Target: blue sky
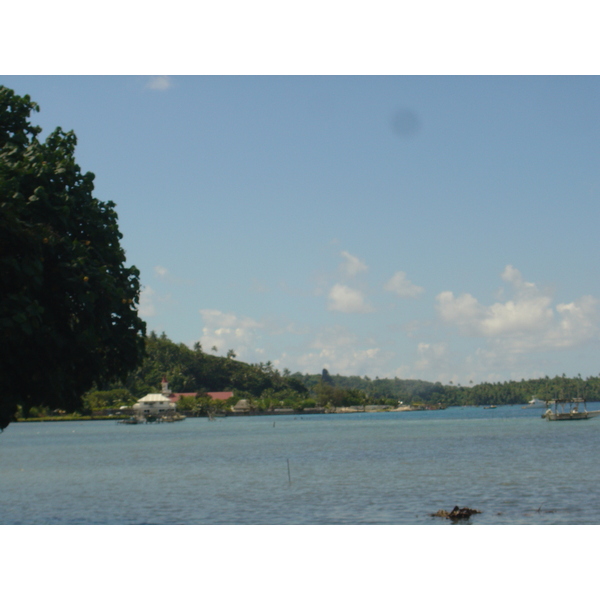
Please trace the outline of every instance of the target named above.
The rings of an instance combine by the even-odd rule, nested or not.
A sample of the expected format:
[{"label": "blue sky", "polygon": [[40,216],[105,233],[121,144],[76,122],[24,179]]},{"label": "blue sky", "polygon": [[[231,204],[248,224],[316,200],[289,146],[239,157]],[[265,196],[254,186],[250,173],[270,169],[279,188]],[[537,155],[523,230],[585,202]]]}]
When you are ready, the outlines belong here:
[{"label": "blue sky", "polygon": [[33,119],[47,136],[57,125],[78,135],[77,159],[83,170],[96,173],[96,197],[116,202],[127,262],[139,267],[144,288],[140,309],[148,328],[190,345],[199,340],[205,350],[224,355],[232,348],[243,362],[273,362],[279,369],[420,379],[464,384],[562,374],[598,375],[600,298],[598,236],[600,181],[600,81],[599,77],[311,76],[4,76],[0,83],[39,102],[41,110]]}]

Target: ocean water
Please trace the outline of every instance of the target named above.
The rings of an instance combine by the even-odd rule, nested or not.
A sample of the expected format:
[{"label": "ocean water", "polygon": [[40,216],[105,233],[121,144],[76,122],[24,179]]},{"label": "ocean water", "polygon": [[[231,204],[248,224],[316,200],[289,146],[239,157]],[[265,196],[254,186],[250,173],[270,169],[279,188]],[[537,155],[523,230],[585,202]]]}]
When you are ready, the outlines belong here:
[{"label": "ocean water", "polygon": [[110,422],[12,423],[0,436],[0,524],[376,524],[449,525],[451,521],[430,516],[438,510],[466,506],[482,511],[470,519],[469,524],[600,524],[600,467],[596,458],[600,440],[600,418],[577,422],[548,422],[540,418],[543,410],[501,407],[493,410],[458,408],[430,412],[287,416],[231,417],[214,420],[191,419],[178,423],[126,426]]}]

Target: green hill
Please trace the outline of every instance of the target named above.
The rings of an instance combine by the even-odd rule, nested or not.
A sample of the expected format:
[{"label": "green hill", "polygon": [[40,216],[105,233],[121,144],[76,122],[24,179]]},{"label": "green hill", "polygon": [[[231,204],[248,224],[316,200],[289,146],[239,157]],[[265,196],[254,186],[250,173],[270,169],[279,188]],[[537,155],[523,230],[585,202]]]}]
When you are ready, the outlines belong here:
[{"label": "green hill", "polygon": [[[196,393],[198,397],[192,396],[180,402],[180,409],[197,411],[202,414],[216,410],[224,410],[242,398],[248,399],[253,410],[258,412],[285,407],[300,410],[319,406],[328,408],[348,406],[374,405],[436,406],[526,404],[534,395],[543,400],[558,398],[584,397],[589,401],[600,401],[600,377],[569,378],[564,375],[551,378],[491,383],[466,386],[387,378],[332,375],[325,369],[319,374],[290,373],[287,369],[281,372],[270,363],[248,364],[235,359],[235,353],[230,352],[227,357],[215,356],[204,351],[198,343],[194,348],[172,342],[165,334],[159,335],[152,331],[145,340],[145,357],[140,367],[131,373],[125,381],[93,389],[84,395],[84,413],[117,408],[123,405],[130,405],[145,394],[160,392],[163,376],[168,380],[171,390],[181,393]],[[213,406],[204,393],[230,390],[235,393],[230,400]],[[48,413],[41,398],[38,406],[31,409],[29,416],[42,416]]]}]

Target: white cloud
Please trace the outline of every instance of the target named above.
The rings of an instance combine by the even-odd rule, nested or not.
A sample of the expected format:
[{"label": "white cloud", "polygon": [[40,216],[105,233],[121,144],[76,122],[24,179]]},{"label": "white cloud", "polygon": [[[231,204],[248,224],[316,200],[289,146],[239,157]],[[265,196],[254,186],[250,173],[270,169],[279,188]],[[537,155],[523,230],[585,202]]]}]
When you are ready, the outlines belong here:
[{"label": "white cloud", "polygon": [[480,324],[481,333],[486,336],[502,336],[507,335],[539,332],[545,330],[553,323],[553,312],[551,306],[551,298],[541,296],[503,303],[497,303],[487,308],[485,317]]},{"label": "white cloud", "polygon": [[331,289],[328,296],[329,300],[328,306],[329,310],[347,313],[367,313],[373,311],[372,307],[366,302],[361,292],[341,284],[335,284]]},{"label": "white cloud", "polygon": [[140,300],[139,304],[138,313],[140,317],[145,318],[151,317],[156,315],[156,308],[154,304],[155,291],[151,287],[147,286],[142,289],[140,296]]},{"label": "white cloud", "polygon": [[470,294],[464,293],[457,297],[450,291],[444,291],[437,296],[437,311],[443,322],[457,327],[462,334],[469,336],[483,337],[509,352],[522,352],[530,350],[555,349],[572,347],[594,339],[598,334],[598,321],[597,300],[589,295],[574,302],[552,306],[552,297],[546,293],[542,293],[535,284],[524,281],[519,271],[509,264],[502,274],[502,279],[512,284],[514,292],[514,298],[503,303],[498,302],[488,306],[482,304]]},{"label": "white cloud", "polygon": [[505,281],[510,283],[518,290],[522,292],[528,292],[526,291],[534,292],[536,291],[536,287],[534,283],[527,282],[523,280],[522,274],[515,268],[511,265],[507,265],[500,277]]},{"label": "white cloud", "polygon": [[406,277],[406,273],[402,271],[397,271],[384,286],[384,290],[392,292],[403,298],[416,298],[424,292],[424,288],[416,285],[409,281]]},{"label": "white cloud", "polygon": [[368,268],[366,264],[358,258],[352,255],[346,251],[342,251],[341,256],[346,260],[341,266],[342,272],[348,276],[353,277],[359,273],[368,270]]},{"label": "white cloud", "polygon": [[451,291],[446,291],[439,294],[436,298],[438,304],[437,309],[440,316],[444,322],[457,326],[464,334],[477,334],[477,327],[482,319],[485,310],[471,294],[463,294],[456,299]]},{"label": "white cloud", "polygon": [[360,374],[371,372],[376,369],[377,362],[381,357],[381,349],[377,347],[365,347],[356,335],[341,327],[331,327],[320,332],[310,345],[311,350],[300,356],[295,360],[298,370],[304,372],[319,373],[324,367],[333,373],[350,374]]},{"label": "white cloud", "polygon": [[200,341],[205,351],[216,345],[220,353],[224,354],[230,349],[234,349],[239,359],[249,353],[255,351],[257,331],[264,326],[260,323],[248,317],[239,317],[232,313],[224,313],[218,310],[210,309],[202,309],[199,311],[202,316],[204,324]]},{"label": "white cloud", "polygon": [[466,293],[457,297],[451,292],[443,292],[437,296],[438,305],[437,309],[443,321],[457,326],[461,332],[467,335],[490,337],[539,332],[546,330],[553,323],[554,315],[551,305],[551,298],[542,295],[527,297],[522,297],[502,303],[496,303],[490,306],[485,306],[480,303],[470,294]]},{"label": "white cloud", "polygon": [[556,349],[567,348],[579,345],[598,338],[598,300],[590,295],[585,295],[577,301],[566,304],[560,304],[556,305],[557,322],[551,329],[547,331],[543,342],[549,346]]},{"label": "white cloud", "polygon": [[159,91],[164,91],[168,89],[172,86],[172,79],[168,76],[152,76],[146,84],[146,88]]},{"label": "white cloud", "polygon": [[529,356],[509,351],[497,344],[492,349],[478,348],[465,358],[461,370],[463,374],[461,380],[455,375],[454,382],[461,381],[465,383],[471,380],[475,382],[530,379],[543,377],[547,373],[542,367],[548,363],[537,355]]},{"label": "white cloud", "polygon": [[165,278],[168,274],[168,270],[164,267],[158,265],[154,267],[154,271],[156,276],[160,278]]},{"label": "white cloud", "polygon": [[442,367],[446,367],[448,349],[446,343],[419,343],[417,349],[418,359],[415,363],[415,368],[420,371],[427,370],[440,370]]}]

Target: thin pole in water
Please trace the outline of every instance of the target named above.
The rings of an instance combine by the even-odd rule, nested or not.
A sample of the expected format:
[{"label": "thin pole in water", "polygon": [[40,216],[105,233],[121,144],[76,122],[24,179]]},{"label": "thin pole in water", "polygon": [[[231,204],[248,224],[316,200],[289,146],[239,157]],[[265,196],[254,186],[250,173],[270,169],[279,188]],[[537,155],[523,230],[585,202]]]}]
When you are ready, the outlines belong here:
[{"label": "thin pole in water", "polygon": [[289,482],[291,485],[291,479],[290,466],[289,457],[287,460],[288,476]]}]

